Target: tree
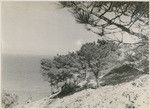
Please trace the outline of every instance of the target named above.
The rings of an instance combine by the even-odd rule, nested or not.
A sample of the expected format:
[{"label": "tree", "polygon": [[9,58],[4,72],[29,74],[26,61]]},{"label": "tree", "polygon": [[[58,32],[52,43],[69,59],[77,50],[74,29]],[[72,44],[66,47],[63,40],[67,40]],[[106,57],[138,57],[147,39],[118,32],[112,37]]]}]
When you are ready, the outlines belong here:
[{"label": "tree", "polygon": [[[94,43],[89,43],[83,44],[80,50],[75,53],[74,52],[66,54],[67,55],[59,55],[55,56],[52,60],[48,59],[43,59],[41,62],[42,74],[52,86],[56,85],[60,82],[65,81],[67,82],[67,79],[72,78],[76,81],[81,78],[87,79],[83,77],[83,70],[86,75],[88,69],[90,69],[94,74],[96,78],[97,86],[98,88],[98,79],[100,71],[107,69],[106,67],[110,66],[108,65],[117,61],[118,53],[117,51],[119,46],[114,42],[113,41],[105,40],[98,40],[97,43],[93,42]],[[73,77],[75,77],[75,74],[77,74],[76,78]]]},{"label": "tree", "polygon": [[[76,1],[71,1],[67,2],[63,1],[61,2],[59,2],[63,8],[69,8],[71,13],[73,14],[77,23],[84,24],[86,29],[98,35],[99,36],[104,39],[108,39],[116,41],[120,43],[123,43],[123,35],[125,38],[126,34],[124,33],[128,33],[131,37],[134,37],[138,39],[136,43],[135,50],[136,48],[136,47],[144,45],[148,52],[148,48],[149,42],[148,44],[149,28],[149,3],[147,2],[109,2],[111,1],[103,2],[97,2],[99,1],[94,2]],[[117,37],[119,36],[121,38],[116,38],[116,40],[115,40],[112,38],[110,38],[114,36]],[[142,52],[138,51],[141,55],[146,56]]]},{"label": "tree", "polygon": [[[65,82],[63,81],[67,82],[67,79],[70,79],[74,77],[74,73],[79,73],[79,72],[81,69],[80,63],[78,61],[79,58],[77,54],[73,52],[71,53],[66,54],[68,55],[58,55],[54,57],[54,59],[50,60],[52,59],[45,59],[41,60],[41,72],[45,79],[50,83],[51,87],[56,85],[60,82]],[[52,93],[52,90],[51,91]]]},{"label": "tree", "polygon": [[7,92],[3,90],[1,95],[2,97],[1,101],[2,105],[2,108],[12,108],[16,106],[17,104],[18,106],[18,96],[15,94],[7,93]]},{"label": "tree", "polygon": [[53,91],[52,90],[52,86],[56,85],[58,83],[59,79],[57,79],[59,75],[58,74],[58,70],[57,70],[53,61],[54,60],[48,59],[45,59],[41,60],[41,74],[43,75],[44,79],[50,83],[51,89],[51,95]]},{"label": "tree", "polygon": [[97,44],[95,42],[91,43],[87,43],[82,45],[81,49],[78,51],[77,52],[79,56],[81,56],[84,61],[88,64],[88,69],[89,67],[94,74],[96,78],[97,86],[98,87],[99,87],[98,78],[99,76],[99,72],[105,69],[106,66],[110,63],[114,63],[117,58],[117,52],[116,52],[118,48],[118,47],[114,42],[110,41],[99,40],[98,39]]},{"label": "tree", "polygon": [[55,57],[54,58],[54,62],[56,66],[59,70],[59,74],[60,72],[64,78],[64,80],[67,80],[67,78],[73,78],[74,73],[79,73],[79,72],[81,68],[80,63],[78,61],[78,55],[76,53],[72,52],[73,53],[69,53],[66,55],[58,55]]}]

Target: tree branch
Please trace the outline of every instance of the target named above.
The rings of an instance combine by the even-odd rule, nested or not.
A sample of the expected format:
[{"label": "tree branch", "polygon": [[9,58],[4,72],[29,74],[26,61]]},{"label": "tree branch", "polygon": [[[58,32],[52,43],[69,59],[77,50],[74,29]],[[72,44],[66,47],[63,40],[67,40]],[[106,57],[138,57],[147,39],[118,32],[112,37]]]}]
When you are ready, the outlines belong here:
[{"label": "tree branch", "polygon": [[97,17],[107,22],[108,22],[108,24],[117,26],[119,28],[123,31],[124,31],[132,35],[139,37],[147,37],[145,35],[137,33],[129,29],[124,26],[114,22],[113,21],[109,19],[104,16],[102,16],[96,13],[94,13],[88,10],[83,8],[84,7],[78,7],[80,6],[76,5],[77,8],[82,10]]}]

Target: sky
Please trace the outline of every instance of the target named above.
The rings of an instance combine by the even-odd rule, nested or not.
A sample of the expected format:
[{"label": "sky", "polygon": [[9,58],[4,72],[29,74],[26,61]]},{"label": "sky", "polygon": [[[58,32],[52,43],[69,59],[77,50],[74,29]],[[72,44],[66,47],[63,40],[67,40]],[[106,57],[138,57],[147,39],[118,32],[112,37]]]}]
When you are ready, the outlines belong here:
[{"label": "sky", "polygon": [[[2,26],[1,32],[2,38],[1,36],[2,44],[2,54],[9,54],[30,55],[41,55],[54,56],[58,54],[67,54],[68,52],[72,52],[80,49],[81,45],[87,42],[91,42],[96,41],[99,37],[95,34],[85,29],[84,25],[76,23],[74,16],[70,13],[68,9],[61,8],[58,4],[57,2],[24,2],[20,2],[14,1],[12,2],[8,1],[4,1],[6,2],[2,2],[1,9],[2,9],[1,20],[1,28]],[[124,38],[124,42],[133,42],[133,40],[128,36],[130,35],[126,33]],[[116,35],[119,36],[121,35]]]},{"label": "sky", "polygon": [[59,7],[57,3],[53,2],[2,2],[2,18],[1,16],[2,22],[2,54],[11,54],[32,55],[49,55],[53,56],[57,54],[66,54],[66,53],[74,51],[79,50],[82,44],[88,42],[96,41],[98,38],[98,36],[92,33],[87,31],[84,27],[84,25],[78,24],[76,22],[73,16],[68,10],[69,9],[63,9]]}]

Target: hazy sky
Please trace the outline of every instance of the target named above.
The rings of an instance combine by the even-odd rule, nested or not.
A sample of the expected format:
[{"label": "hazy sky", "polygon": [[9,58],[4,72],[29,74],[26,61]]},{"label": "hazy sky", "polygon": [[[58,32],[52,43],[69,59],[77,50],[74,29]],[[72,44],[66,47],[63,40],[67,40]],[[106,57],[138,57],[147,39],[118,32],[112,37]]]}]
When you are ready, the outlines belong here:
[{"label": "hazy sky", "polygon": [[74,18],[71,13],[67,12],[69,11],[65,9],[60,9],[56,3],[52,2],[3,2],[2,5],[2,53],[5,54],[17,54],[48,55],[65,54],[69,51],[74,51],[79,49],[82,43],[88,42],[91,41],[95,41],[99,37],[98,36],[90,32],[86,31],[86,30],[83,25],[79,24],[76,23]]},{"label": "hazy sky", "polygon": [[[2,2],[2,35],[2,53],[5,54],[18,54],[39,55],[49,55],[53,56],[57,54],[65,54],[69,52],[79,50],[82,44],[88,42],[96,41],[99,37],[91,32],[87,31],[84,27],[84,25],[78,24],[76,23],[74,18],[72,14],[66,9],[63,9],[59,7],[57,2]],[[128,34],[124,34],[124,42],[132,42],[131,38]],[[119,36],[121,35],[116,35]]]}]

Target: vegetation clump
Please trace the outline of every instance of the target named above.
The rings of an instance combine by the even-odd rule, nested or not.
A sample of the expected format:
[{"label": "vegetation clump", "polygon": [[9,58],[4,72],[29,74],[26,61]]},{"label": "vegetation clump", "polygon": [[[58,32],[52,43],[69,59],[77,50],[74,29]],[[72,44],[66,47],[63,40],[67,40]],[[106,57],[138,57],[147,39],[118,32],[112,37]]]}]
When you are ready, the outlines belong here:
[{"label": "vegetation clump", "polygon": [[8,93],[5,91],[3,91],[1,95],[2,96],[1,99],[2,108],[12,108],[16,106],[17,104],[18,106],[18,96],[15,94]]}]

